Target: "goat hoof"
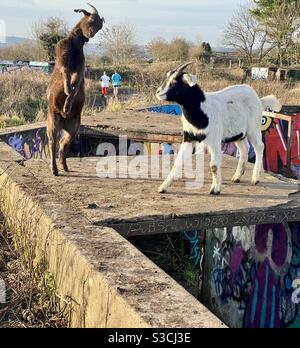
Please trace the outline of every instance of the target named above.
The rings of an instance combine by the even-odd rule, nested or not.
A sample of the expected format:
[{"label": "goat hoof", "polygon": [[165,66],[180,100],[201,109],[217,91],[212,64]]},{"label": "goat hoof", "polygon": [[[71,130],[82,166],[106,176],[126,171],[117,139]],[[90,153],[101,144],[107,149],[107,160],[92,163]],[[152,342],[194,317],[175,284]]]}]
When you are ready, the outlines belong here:
[{"label": "goat hoof", "polygon": [[69,172],[68,166],[65,164],[60,163],[59,165],[59,169],[60,169],[66,172]]},{"label": "goat hoof", "polygon": [[252,180],[251,184],[255,186],[261,181],[258,180]]},{"label": "goat hoof", "polygon": [[239,183],[242,181],[238,178],[233,177],[232,180],[233,183]]},{"label": "goat hoof", "polygon": [[64,112],[65,117],[69,117],[71,114],[71,105],[67,104],[68,105],[65,105],[63,109],[63,114]]},{"label": "goat hoof", "polygon": [[166,191],[167,190],[161,187],[158,189],[158,193],[165,193]]},{"label": "goat hoof", "polygon": [[54,176],[58,176],[59,175],[58,170],[59,169],[53,169],[55,170],[51,170],[51,171],[53,175]]},{"label": "goat hoof", "polygon": [[214,186],[212,189],[211,187],[210,194],[213,195],[220,195],[220,191],[215,189]]},{"label": "goat hoof", "polygon": [[66,109],[64,109],[63,111],[63,115],[66,119],[67,118],[71,116],[71,111]]}]

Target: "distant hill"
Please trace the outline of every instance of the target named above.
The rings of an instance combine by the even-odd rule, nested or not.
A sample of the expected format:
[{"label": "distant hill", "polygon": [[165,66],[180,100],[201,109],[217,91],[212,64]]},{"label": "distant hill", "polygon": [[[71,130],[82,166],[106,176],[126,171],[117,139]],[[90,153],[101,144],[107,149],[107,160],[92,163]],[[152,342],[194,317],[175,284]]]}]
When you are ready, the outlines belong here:
[{"label": "distant hill", "polygon": [[[34,44],[35,42],[36,41],[31,39],[25,38],[12,36],[8,36],[5,38],[1,36],[0,37],[0,48],[11,47],[17,45],[26,43],[30,43]],[[101,54],[101,49],[95,44],[88,44],[86,45],[85,46],[85,50],[86,54]]]},{"label": "distant hill", "polygon": [[231,48],[225,47],[213,47],[212,50],[214,52],[227,53],[231,53],[235,52],[235,50]]},{"label": "distant hill", "polygon": [[[12,36],[7,36],[4,41],[4,38],[0,36],[0,48],[7,47],[11,47],[20,44],[26,43],[30,43],[34,44],[35,40],[20,37]],[[86,44],[84,49],[86,54],[93,55],[101,55],[104,53],[102,49],[96,44],[92,43],[93,44]],[[214,47],[212,48],[213,52],[226,53],[233,53],[234,51],[233,49],[225,47]],[[136,47],[138,52],[140,56],[147,57],[146,46],[142,45],[137,45]]]},{"label": "distant hill", "polygon": [[8,36],[4,38],[5,37],[0,36],[0,47],[9,47],[14,46],[20,44],[33,42],[35,41],[27,38],[25,38],[12,36]]}]

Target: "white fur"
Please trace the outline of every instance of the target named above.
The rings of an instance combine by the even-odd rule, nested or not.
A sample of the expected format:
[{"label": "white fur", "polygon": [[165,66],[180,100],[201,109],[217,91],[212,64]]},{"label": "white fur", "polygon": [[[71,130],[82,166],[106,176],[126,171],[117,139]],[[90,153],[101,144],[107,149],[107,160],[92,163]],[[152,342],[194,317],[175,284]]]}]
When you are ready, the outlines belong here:
[{"label": "white fur", "polygon": [[[208,149],[211,155],[211,168],[216,169],[212,173],[213,181],[211,189],[211,193],[216,194],[220,193],[221,187],[221,163],[222,155],[221,146],[222,140],[236,136],[242,132],[248,138],[235,142],[240,152],[240,157],[236,171],[232,179],[233,182],[239,182],[244,173],[248,157],[249,145],[247,139],[251,142],[255,150],[256,158],[252,179],[253,184],[258,184],[261,169],[264,146],[262,141],[261,124],[262,112],[267,108],[277,112],[281,110],[281,104],[274,96],[270,96],[260,99],[254,89],[247,85],[238,85],[229,87],[217,92],[205,93],[205,102],[201,103],[201,108],[208,118],[209,122],[207,128],[199,130],[187,121],[183,113],[182,118],[183,130],[195,134],[205,134],[206,138],[203,142]],[[160,187],[158,192],[164,192],[172,182],[176,168],[173,169],[170,174]],[[179,155],[174,166],[181,165],[183,155],[186,147],[184,142],[181,147]],[[194,77],[185,79],[189,83],[194,84]],[[160,91],[160,98],[164,97],[163,92],[167,92],[165,87],[164,91]]]}]

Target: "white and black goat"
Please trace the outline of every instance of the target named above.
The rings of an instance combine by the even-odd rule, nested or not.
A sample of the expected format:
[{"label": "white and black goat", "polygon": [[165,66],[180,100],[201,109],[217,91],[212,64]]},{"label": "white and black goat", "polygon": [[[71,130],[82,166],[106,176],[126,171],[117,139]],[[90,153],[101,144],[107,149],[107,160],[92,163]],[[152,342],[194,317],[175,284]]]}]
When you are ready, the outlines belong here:
[{"label": "white and black goat", "polygon": [[195,146],[201,142],[208,148],[211,156],[210,166],[212,174],[212,184],[210,194],[220,194],[221,188],[221,178],[222,142],[234,142],[239,150],[240,156],[236,171],[232,178],[233,183],[239,182],[245,170],[248,159],[249,141],[253,145],[256,157],[252,180],[252,184],[256,185],[259,181],[263,155],[264,145],[262,141],[261,127],[262,111],[268,108],[277,112],[281,110],[281,105],[274,95],[260,99],[254,89],[247,85],[238,85],[226,88],[220,91],[207,93],[203,92],[198,85],[196,76],[185,73],[184,69],[193,62],[180,65],[177,69],[168,72],[165,82],[157,89],[156,96],[159,100],[176,102],[181,105],[183,112],[182,116],[183,130],[183,141],[172,169],[168,176],[159,189],[161,193],[166,191],[181,170],[184,158],[189,152],[190,142]]}]

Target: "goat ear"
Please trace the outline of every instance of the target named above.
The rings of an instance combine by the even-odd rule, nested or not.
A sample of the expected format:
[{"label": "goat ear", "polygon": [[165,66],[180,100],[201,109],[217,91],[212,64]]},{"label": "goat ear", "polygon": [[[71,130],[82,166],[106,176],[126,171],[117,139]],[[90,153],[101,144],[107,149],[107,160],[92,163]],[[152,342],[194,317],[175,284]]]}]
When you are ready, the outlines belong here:
[{"label": "goat ear", "polygon": [[183,78],[190,87],[192,87],[196,85],[197,83],[197,77],[198,76],[189,74],[185,74],[184,73]]},{"label": "goat ear", "polygon": [[75,9],[74,12],[78,13],[82,13],[86,16],[92,16],[90,15],[92,14],[87,11],[83,9]]}]

